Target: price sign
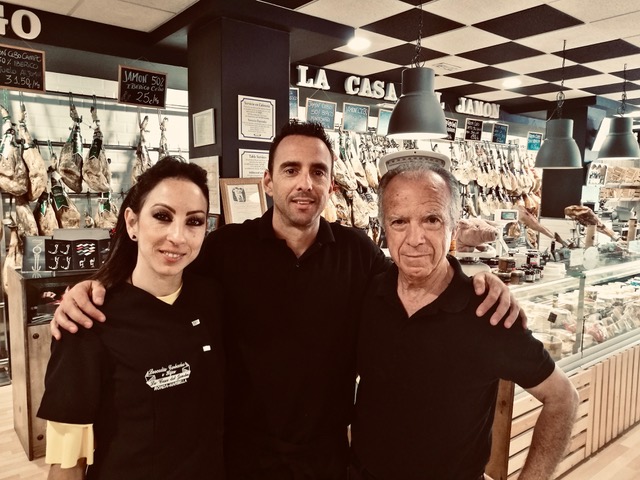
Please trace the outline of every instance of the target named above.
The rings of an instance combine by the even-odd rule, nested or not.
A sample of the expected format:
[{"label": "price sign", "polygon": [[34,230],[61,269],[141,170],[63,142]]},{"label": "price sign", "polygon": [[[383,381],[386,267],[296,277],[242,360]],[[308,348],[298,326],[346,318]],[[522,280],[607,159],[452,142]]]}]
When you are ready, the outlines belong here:
[{"label": "price sign", "polygon": [[483,121],[479,120],[471,119],[467,118],[465,121],[465,140],[480,141],[481,139],[483,128]]},{"label": "price sign", "polygon": [[538,151],[541,146],[543,135],[542,133],[528,132],[527,141],[527,150]]},{"label": "price sign", "polygon": [[369,107],[362,105],[348,103],[344,102],[343,105],[343,129],[347,131],[352,131],[362,133],[367,133],[369,111]]},{"label": "price sign", "polygon": [[446,139],[450,141],[455,141],[456,136],[456,132],[458,123],[457,119],[446,118],[446,127],[447,135]]},{"label": "price sign", "polygon": [[289,88],[289,119],[297,119],[299,114],[298,115],[299,99],[299,88]]},{"label": "price sign", "polygon": [[167,73],[156,72],[119,65],[119,79],[118,84],[119,89],[118,100],[119,103],[157,108],[165,108]]},{"label": "price sign", "polygon": [[492,136],[492,142],[502,144],[506,144],[507,140],[508,129],[508,125],[497,123],[493,125]]},{"label": "price sign", "polygon": [[32,91],[45,93],[45,52],[41,51],[14,47],[5,45],[0,45],[0,88],[6,88],[12,90]]},{"label": "price sign", "polygon": [[312,121],[320,123],[325,129],[334,130],[335,126],[336,104],[335,102],[329,102],[307,98],[306,103],[306,115],[307,121]]}]

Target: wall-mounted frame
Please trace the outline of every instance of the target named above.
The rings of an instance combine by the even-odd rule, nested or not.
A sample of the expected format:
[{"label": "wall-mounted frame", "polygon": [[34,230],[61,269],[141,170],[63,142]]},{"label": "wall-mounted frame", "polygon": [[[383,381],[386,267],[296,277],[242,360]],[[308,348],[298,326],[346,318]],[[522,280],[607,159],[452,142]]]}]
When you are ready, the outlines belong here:
[{"label": "wall-mounted frame", "polygon": [[220,178],[220,186],[223,210],[226,224],[235,223],[241,223],[246,220],[256,218],[265,213],[267,209],[263,184],[261,178]]},{"label": "wall-mounted frame", "polygon": [[207,216],[207,234],[210,233],[220,227],[220,216],[219,214],[215,214],[209,213]]}]

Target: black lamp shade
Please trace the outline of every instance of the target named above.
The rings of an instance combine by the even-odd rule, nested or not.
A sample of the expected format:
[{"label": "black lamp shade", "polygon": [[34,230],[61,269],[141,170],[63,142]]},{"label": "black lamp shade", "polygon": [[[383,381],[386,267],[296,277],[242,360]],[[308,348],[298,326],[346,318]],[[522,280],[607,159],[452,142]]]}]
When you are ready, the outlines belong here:
[{"label": "black lamp shade", "polygon": [[546,137],[537,154],[535,164],[535,168],[552,169],[567,169],[582,168],[582,158],[578,147],[572,136],[573,132],[573,119],[554,119],[548,121],[546,125]]},{"label": "black lamp shade", "polygon": [[603,143],[598,156],[599,159],[631,159],[640,158],[640,147],[637,140],[632,131],[633,121],[631,117],[612,117],[610,125],[610,131]]},{"label": "black lamp shade", "polygon": [[445,116],[437,97],[434,92],[434,70],[423,67],[406,68],[402,73],[402,94],[395,107],[390,117],[387,136],[396,139],[431,139],[447,137]]}]

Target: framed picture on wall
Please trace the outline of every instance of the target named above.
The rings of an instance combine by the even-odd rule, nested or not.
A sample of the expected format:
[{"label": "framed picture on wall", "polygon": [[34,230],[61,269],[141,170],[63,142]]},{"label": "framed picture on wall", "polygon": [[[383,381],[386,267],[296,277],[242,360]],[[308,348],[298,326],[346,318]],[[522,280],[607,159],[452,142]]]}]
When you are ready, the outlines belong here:
[{"label": "framed picture on wall", "polygon": [[220,178],[220,184],[222,203],[225,219],[225,223],[241,223],[246,220],[259,217],[266,212],[266,199],[262,182],[262,178]]}]

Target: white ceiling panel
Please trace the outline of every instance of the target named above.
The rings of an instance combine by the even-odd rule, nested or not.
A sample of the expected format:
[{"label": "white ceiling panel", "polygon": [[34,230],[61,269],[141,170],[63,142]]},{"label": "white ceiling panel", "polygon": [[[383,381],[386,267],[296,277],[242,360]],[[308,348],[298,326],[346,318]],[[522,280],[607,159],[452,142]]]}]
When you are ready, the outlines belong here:
[{"label": "white ceiling panel", "polygon": [[339,62],[327,65],[326,68],[332,70],[362,76],[367,76],[382,71],[397,68],[397,65],[382,61],[365,57],[356,57]]},{"label": "white ceiling panel", "polygon": [[336,48],[335,50],[348,53],[354,53],[360,55],[364,55],[398,46],[406,43],[397,39],[358,28],[354,31],[355,36],[369,40],[372,44],[367,48],[357,52],[355,52],[347,46]]},{"label": "white ceiling panel", "polygon": [[360,27],[403,12],[412,8],[411,4],[406,3],[395,0],[319,0],[299,8],[297,11],[310,15],[319,17],[353,27]]},{"label": "white ceiling panel", "polygon": [[464,52],[480,49],[503,43],[509,41],[508,39],[474,27],[465,27],[425,38],[421,43],[424,47],[454,55]]},{"label": "white ceiling panel", "polygon": [[533,7],[541,3],[540,1],[532,0],[494,0],[489,3],[479,3],[478,0],[439,0],[422,5],[424,10],[467,25],[471,25],[477,23],[506,15]]}]

